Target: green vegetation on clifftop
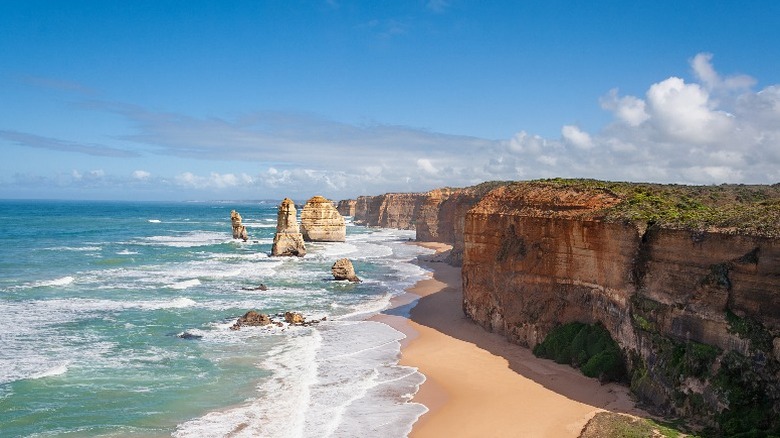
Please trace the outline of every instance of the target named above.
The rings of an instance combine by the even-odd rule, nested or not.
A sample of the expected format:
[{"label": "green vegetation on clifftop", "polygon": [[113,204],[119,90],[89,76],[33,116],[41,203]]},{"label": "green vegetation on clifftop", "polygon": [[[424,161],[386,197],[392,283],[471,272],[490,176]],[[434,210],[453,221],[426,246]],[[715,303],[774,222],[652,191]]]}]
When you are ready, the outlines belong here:
[{"label": "green vegetation on clifftop", "polygon": [[586,179],[556,179],[538,180],[519,184],[536,184],[583,191],[605,192],[619,198],[621,202],[598,213],[606,221],[625,221],[640,222],[673,228],[696,230],[708,230],[713,229],[729,232],[776,237],[780,236],[780,184],[768,185],[734,185],[702,186],[671,185],[601,181]]}]

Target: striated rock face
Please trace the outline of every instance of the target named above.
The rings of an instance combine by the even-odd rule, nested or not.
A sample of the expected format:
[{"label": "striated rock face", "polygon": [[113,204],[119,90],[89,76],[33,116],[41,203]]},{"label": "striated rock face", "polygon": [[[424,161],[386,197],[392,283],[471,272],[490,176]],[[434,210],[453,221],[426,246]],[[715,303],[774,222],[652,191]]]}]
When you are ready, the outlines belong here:
[{"label": "striated rock face", "polygon": [[420,203],[426,194],[412,193],[389,193],[384,195],[374,196],[359,196],[355,201],[354,222],[359,225],[410,230],[415,228],[417,215]]},{"label": "striated rock face", "polygon": [[352,262],[347,258],[343,258],[336,261],[332,267],[331,270],[335,280],[348,280],[351,282],[359,282],[361,281],[356,275]]},{"label": "striated rock face", "polygon": [[242,218],[240,214],[235,210],[231,210],[231,221],[233,236],[234,239],[241,239],[244,241],[248,241],[248,235],[245,227],[242,223]]},{"label": "striated rock face", "polygon": [[[607,221],[600,213],[623,200],[608,190],[584,190],[520,184],[497,188],[489,193],[465,215],[463,268],[464,312],[484,328],[503,334],[513,342],[532,347],[541,342],[553,327],[570,322],[601,323],[611,334],[626,356],[633,391],[643,400],[667,412],[696,417],[702,423],[713,426],[720,411],[739,419],[743,409],[760,406],[766,416],[780,406],[780,365],[774,352],[780,330],[780,241],[766,236],[737,234],[721,230],[689,231],[656,226],[649,222]],[[749,402],[742,400],[733,387],[752,388]]]},{"label": "striated rock face", "polygon": [[347,199],[349,200],[343,200],[339,201],[337,207],[337,211],[343,216],[348,216],[353,217],[355,216],[356,206],[357,200]]},{"label": "striated rock face", "polygon": [[303,257],[306,253],[303,237],[299,230],[297,219],[297,212],[293,201],[286,197],[279,206],[276,231],[273,242],[271,256],[294,256]]},{"label": "striated rock face", "polygon": [[427,193],[421,203],[416,221],[416,241],[431,241],[445,243],[452,245],[448,261],[451,265],[458,266],[462,265],[464,247],[464,230],[466,213],[492,189],[508,184],[508,182],[490,182],[471,187],[454,189],[450,188],[433,190]]},{"label": "striated rock face", "polygon": [[304,241],[343,242],[346,238],[346,229],[345,220],[329,200],[321,196],[315,196],[308,200],[301,212],[301,229]]}]

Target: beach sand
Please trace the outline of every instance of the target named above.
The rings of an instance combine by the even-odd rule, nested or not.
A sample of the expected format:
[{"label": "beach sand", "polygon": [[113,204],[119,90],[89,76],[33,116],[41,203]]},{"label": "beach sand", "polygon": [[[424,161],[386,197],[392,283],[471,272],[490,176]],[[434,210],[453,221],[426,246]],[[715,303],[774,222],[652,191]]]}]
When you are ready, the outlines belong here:
[{"label": "beach sand", "polygon": [[[430,278],[418,282],[406,296],[399,297],[388,310],[375,318],[405,333],[408,337],[402,344],[401,364],[416,367],[427,377],[413,401],[426,405],[429,410],[413,427],[410,437],[577,437],[588,420],[601,410],[647,416],[636,408],[626,387],[615,384],[602,385],[595,379],[585,377],[578,370],[533,356],[530,350],[508,342],[502,336],[488,332],[474,323],[463,314],[460,269],[440,262],[420,261],[421,265],[432,271]],[[440,252],[450,248],[442,244],[420,244]]]}]

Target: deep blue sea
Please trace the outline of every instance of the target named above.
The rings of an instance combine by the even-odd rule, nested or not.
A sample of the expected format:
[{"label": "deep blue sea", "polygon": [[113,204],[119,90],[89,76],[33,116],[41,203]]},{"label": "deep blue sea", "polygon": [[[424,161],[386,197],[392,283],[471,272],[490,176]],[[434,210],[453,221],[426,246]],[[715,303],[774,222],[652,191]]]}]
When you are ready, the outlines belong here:
[{"label": "deep blue sea", "polygon": [[[430,250],[407,244],[414,232],[348,226],[345,243],[308,243],[304,258],[269,258],[279,202],[192,202],[168,203],[53,201],[0,201],[0,437],[163,437],[403,437],[426,408],[409,400],[425,378],[416,369],[397,365],[402,334],[383,324],[367,320],[427,273],[411,261]],[[327,317],[327,321],[308,327],[245,327],[238,331],[228,329],[239,316],[252,309],[269,314],[297,310],[310,319]],[[333,282],[329,268],[340,257],[350,257],[363,283]],[[240,211],[250,236],[248,243],[231,239],[230,209]],[[269,290],[247,290],[265,284]]]}]

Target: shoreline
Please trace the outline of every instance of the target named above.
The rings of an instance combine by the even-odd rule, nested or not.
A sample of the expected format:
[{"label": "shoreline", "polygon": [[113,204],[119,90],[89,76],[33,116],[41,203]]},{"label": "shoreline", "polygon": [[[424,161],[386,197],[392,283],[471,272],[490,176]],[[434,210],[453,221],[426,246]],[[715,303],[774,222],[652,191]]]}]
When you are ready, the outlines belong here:
[{"label": "shoreline", "polygon": [[[470,436],[493,436],[578,437],[586,423],[598,412],[609,411],[648,417],[646,413],[637,408],[625,386],[613,383],[604,385],[581,374],[577,369],[533,356],[529,349],[510,343],[502,336],[485,330],[471,321],[462,313],[462,291],[460,268],[439,262],[420,259],[417,263],[431,271],[428,278],[422,280],[392,301],[390,307],[371,319],[388,324],[408,336],[402,343],[399,364],[417,368],[427,378],[411,401],[426,405],[428,411],[413,424],[409,437]],[[435,250],[437,255],[449,249],[449,245],[429,242],[412,243]]]}]

